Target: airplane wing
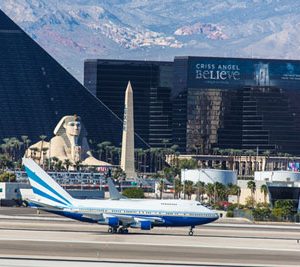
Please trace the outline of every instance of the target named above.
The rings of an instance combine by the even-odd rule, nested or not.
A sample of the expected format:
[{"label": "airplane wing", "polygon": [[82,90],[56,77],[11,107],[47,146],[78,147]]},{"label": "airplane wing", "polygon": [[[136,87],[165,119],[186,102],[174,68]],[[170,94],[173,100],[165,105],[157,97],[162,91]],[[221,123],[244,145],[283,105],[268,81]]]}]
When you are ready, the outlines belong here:
[{"label": "airplane wing", "polygon": [[[98,222],[100,223],[109,224],[107,225],[114,226],[114,224],[121,224],[126,227],[140,228],[145,230],[149,230],[148,228],[154,225],[165,223],[163,219],[159,217],[149,217],[137,216],[118,214],[103,214],[103,220]],[[146,225],[148,226],[146,228],[145,224]]]}]

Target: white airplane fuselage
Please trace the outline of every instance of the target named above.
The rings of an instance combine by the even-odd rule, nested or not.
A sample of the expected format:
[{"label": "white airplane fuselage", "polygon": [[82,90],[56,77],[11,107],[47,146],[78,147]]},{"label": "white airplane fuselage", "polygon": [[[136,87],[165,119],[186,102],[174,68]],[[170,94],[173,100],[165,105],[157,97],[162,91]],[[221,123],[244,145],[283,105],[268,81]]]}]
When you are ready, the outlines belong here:
[{"label": "white airplane fuselage", "polygon": [[101,223],[101,220],[105,220],[108,216],[115,216],[120,217],[129,216],[142,219],[153,218],[157,219],[157,223],[153,222],[153,226],[194,226],[208,223],[218,219],[218,214],[211,210],[203,206],[200,202],[188,200],[154,200],[132,199],[108,200],[80,200],[76,199],[71,207],[66,208],[62,211],[56,211],[54,212],[77,220]]},{"label": "white airplane fuselage", "polygon": [[106,224],[114,231],[125,228],[126,232],[128,227],[139,228],[145,230],[149,230],[154,227],[161,226],[168,226],[172,227],[181,226],[191,226],[190,234],[192,234],[192,229],[197,225],[205,224],[214,221],[218,218],[218,214],[211,210],[203,206],[200,202],[188,200],[155,200],[135,199],[99,200],[89,199],[85,200],[75,199],[58,184],[39,166],[32,159],[22,159],[34,194],[34,199],[28,200],[30,206],[78,220],[83,221],[102,224]]}]

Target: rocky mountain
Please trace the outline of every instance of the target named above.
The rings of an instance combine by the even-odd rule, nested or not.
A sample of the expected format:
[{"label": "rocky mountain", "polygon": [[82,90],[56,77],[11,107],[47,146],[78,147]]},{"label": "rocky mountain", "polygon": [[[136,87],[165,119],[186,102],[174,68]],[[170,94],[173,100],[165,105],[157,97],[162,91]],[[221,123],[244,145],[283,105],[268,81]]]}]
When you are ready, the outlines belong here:
[{"label": "rocky mountain", "polygon": [[212,0],[208,1],[180,0],[27,0],[0,0],[0,8],[18,24],[33,38],[72,73],[77,78],[82,81],[84,59],[93,58],[171,60],[178,55],[196,55],[246,57],[282,58],[300,59],[300,52],[300,2],[289,0]]}]

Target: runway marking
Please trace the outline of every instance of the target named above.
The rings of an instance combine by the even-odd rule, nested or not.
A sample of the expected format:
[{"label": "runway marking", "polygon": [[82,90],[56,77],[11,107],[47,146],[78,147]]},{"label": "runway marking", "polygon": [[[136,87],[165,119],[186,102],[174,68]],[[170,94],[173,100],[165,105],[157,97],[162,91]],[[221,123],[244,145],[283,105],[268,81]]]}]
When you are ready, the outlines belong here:
[{"label": "runway marking", "polygon": [[[33,229],[27,228],[1,228],[0,226],[0,230],[7,231],[14,231],[37,232],[48,232],[52,233],[53,232],[58,233],[62,232],[67,233],[86,233],[97,234],[102,233],[101,237],[106,238],[108,238],[112,236],[106,232],[102,232],[95,230],[85,230],[87,231],[79,230],[57,229],[39,229],[31,228]],[[300,235],[299,238],[293,237],[279,237],[257,236],[244,236],[224,235],[220,235],[205,233],[202,232],[202,234],[194,234],[195,237],[219,238],[244,239],[252,239],[269,240],[292,241],[296,241],[300,240]],[[127,236],[139,235],[140,236],[144,235],[145,236],[155,236],[153,237],[162,236],[169,236],[176,237],[174,236],[186,237],[186,235],[168,233],[164,232],[164,233],[153,232],[149,233],[139,232],[130,232]],[[247,231],[242,232],[246,234]],[[251,233],[253,232],[249,231],[247,232]]]},{"label": "runway marking", "polygon": [[[64,266],[68,263],[72,263],[72,267],[76,263],[92,264],[95,263],[98,267],[100,263],[101,264],[106,264],[103,266],[107,266],[107,264],[114,266],[148,266],[182,266],[187,266],[220,267],[239,267],[242,265],[239,263],[234,263],[212,262],[198,262],[190,261],[192,262],[173,261],[165,260],[162,262],[158,260],[136,260],[134,259],[120,260],[105,258],[101,259],[89,258],[81,258],[77,259],[65,257],[60,258],[48,257],[44,257],[38,256],[30,257],[26,255],[12,256],[14,255],[6,255],[4,256],[0,256],[0,259],[6,260],[19,261],[26,261],[40,263],[36,266],[42,266],[41,263],[55,263],[55,265],[62,263],[62,266]],[[244,267],[279,267],[296,266],[294,265],[288,265],[266,264],[252,264],[243,264]]]},{"label": "runway marking", "polygon": [[229,249],[252,250],[275,251],[296,252],[300,252],[300,247],[299,245],[299,249],[287,249],[283,248],[281,249],[277,248],[251,247],[228,246],[224,247],[225,246],[209,245],[205,245],[193,244],[195,245],[181,244],[179,245],[166,243],[166,244],[159,243],[155,243],[133,242],[127,242],[105,241],[82,241],[78,240],[74,241],[70,240],[47,240],[28,238],[0,238],[0,241],[19,241],[36,242],[51,243],[49,242],[56,243],[66,243],[68,244],[72,243],[85,244],[102,244],[109,245],[107,244],[115,245],[119,245],[121,246],[126,245],[130,246],[131,245],[150,246],[161,247],[177,247],[200,248],[208,248]]}]

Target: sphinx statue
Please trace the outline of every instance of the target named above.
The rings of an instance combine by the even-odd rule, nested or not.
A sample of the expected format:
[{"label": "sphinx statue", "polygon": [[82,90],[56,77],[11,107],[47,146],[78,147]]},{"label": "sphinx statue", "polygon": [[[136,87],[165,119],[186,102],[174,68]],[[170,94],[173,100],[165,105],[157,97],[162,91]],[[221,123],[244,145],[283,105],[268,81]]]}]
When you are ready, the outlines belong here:
[{"label": "sphinx statue", "polygon": [[[49,143],[44,141],[44,146],[48,148],[45,158],[53,158],[55,157],[64,162],[67,160],[74,164],[80,161],[83,165],[92,166],[110,166],[110,164],[100,160],[96,159],[92,154],[89,147],[86,136],[87,134],[84,125],[83,125],[79,116],[73,115],[75,116],[65,116],[61,119],[57,125],[54,130],[54,136]],[[30,149],[36,147],[36,143],[29,148]],[[37,143],[38,145],[41,141]]]}]

